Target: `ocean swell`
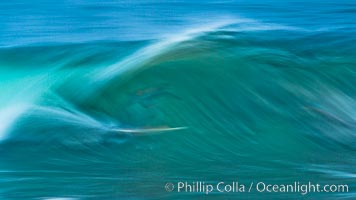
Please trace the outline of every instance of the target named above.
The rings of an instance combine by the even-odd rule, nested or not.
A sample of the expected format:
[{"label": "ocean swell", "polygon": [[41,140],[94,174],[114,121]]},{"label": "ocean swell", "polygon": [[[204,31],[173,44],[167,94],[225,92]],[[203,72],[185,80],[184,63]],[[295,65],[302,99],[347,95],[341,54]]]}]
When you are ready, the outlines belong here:
[{"label": "ocean swell", "polygon": [[[22,182],[21,187],[10,187],[0,191],[0,196],[26,188],[39,189],[44,180],[52,187],[46,196],[63,196],[83,198],[106,198],[134,196],[141,199],[137,192],[151,198],[167,194],[156,189],[156,185],[162,185],[161,176],[173,181],[178,178],[190,180],[201,177],[208,180],[227,179],[237,175],[241,180],[263,179],[279,182],[294,180],[301,177],[319,176],[318,181],[326,184],[331,177],[343,176],[343,180],[333,179],[335,183],[348,183],[354,189],[356,134],[356,108],[355,46],[344,45],[355,41],[332,32],[307,31],[287,26],[264,24],[251,21],[240,23],[231,20],[221,22],[163,40],[123,41],[101,41],[76,44],[58,44],[2,48],[0,53],[2,58],[13,56],[20,59],[3,59],[1,64],[8,73],[12,73],[11,65],[17,65],[25,73],[35,68],[39,79],[33,82],[37,92],[34,98],[21,97],[26,104],[25,109],[6,107],[0,109],[1,130],[0,170],[15,170],[10,173],[1,173],[15,184]],[[77,187],[64,190],[56,190],[58,185],[72,183],[77,182]],[[134,191],[131,187],[119,187],[124,183],[132,186],[137,182],[150,182],[150,184],[137,186]],[[38,197],[42,193],[38,190],[29,197]],[[28,177],[34,180],[21,180],[17,177]],[[80,191],[96,188],[86,194]],[[28,60],[26,67],[22,59]],[[44,169],[53,169],[53,171],[40,171]]]}]

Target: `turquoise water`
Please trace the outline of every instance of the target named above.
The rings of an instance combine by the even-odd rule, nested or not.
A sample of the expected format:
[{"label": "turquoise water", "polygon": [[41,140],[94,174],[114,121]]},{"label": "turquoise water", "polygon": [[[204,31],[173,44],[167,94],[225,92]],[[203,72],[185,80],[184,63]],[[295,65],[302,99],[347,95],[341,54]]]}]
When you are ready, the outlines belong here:
[{"label": "turquoise water", "polygon": [[[93,1],[43,1],[14,1],[0,3],[0,133],[0,199],[306,199],[354,199],[356,186],[356,134],[356,3],[352,1],[289,1],[216,1],[204,2],[174,1],[169,3],[162,1]],[[248,186],[252,183],[282,184],[303,183],[348,185],[348,192],[312,192],[305,194],[298,192],[259,192],[255,189],[250,192],[233,193],[216,191],[207,195],[202,192],[177,192],[177,182],[200,182],[208,184],[237,181]],[[166,183],[173,183],[175,187],[171,193],[165,190]]]}]

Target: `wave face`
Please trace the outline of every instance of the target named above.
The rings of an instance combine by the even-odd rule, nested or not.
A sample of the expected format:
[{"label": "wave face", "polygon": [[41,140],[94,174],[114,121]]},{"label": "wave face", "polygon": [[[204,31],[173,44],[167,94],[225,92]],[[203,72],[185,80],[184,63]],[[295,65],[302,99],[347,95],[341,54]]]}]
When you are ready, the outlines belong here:
[{"label": "wave face", "polygon": [[[356,131],[356,31],[354,12],[356,4],[342,1],[338,3],[316,2],[299,2],[297,6],[281,2],[249,3],[236,1],[201,3],[176,2],[172,3],[122,3],[104,2],[46,3],[35,1],[31,9],[24,3],[0,3],[3,13],[9,13],[0,22],[8,26],[0,32],[3,37],[0,50],[0,199],[155,199],[159,198],[178,199],[212,198],[287,199],[311,198],[332,199],[355,199]],[[206,196],[198,193],[168,193],[163,189],[166,182],[188,181],[227,182],[237,180],[242,183],[261,181],[276,184],[289,184],[295,181],[325,184],[349,184],[349,193],[311,193],[304,197],[299,193],[218,193]],[[14,8],[24,10],[24,15],[15,20],[10,14]],[[16,32],[20,25],[34,29]],[[207,21],[206,15],[213,17]]]}]

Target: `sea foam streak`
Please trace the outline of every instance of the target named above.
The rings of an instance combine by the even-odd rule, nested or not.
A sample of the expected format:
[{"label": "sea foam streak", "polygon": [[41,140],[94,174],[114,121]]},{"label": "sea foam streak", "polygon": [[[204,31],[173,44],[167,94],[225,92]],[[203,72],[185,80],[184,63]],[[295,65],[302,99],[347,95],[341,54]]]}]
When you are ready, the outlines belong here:
[{"label": "sea foam streak", "polygon": [[150,133],[156,133],[172,131],[181,130],[187,129],[189,127],[157,127],[155,128],[140,128],[126,129],[122,128],[112,129],[112,131],[114,131],[122,133],[130,133],[136,135],[144,135]]}]

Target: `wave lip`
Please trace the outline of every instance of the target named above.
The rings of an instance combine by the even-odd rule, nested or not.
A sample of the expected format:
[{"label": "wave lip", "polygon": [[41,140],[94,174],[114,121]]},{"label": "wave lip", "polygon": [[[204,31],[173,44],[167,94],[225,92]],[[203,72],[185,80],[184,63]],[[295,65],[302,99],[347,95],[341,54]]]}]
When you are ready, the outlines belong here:
[{"label": "wave lip", "polygon": [[109,66],[104,69],[99,71],[95,71],[91,76],[93,82],[97,83],[99,82],[103,84],[118,76],[122,74],[136,71],[156,57],[170,50],[181,43],[187,41],[192,40],[209,32],[220,30],[230,30],[235,32],[264,31],[277,30],[298,31],[305,30],[300,28],[291,26],[277,24],[271,23],[266,23],[253,19],[238,17],[225,17],[213,23],[209,23],[204,26],[199,26],[193,27],[189,29],[178,34],[173,34],[167,35],[166,39],[158,40],[158,41],[139,50],[125,58],[114,64]]},{"label": "wave lip", "polygon": [[95,82],[99,81],[104,81],[104,82],[108,81],[117,76],[125,72],[130,71],[136,70],[149,61],[163,52],[168,50],[175,45],[185,41],[190,40],[206,32],[212,31],[217,29],[223,27],[236,23],[236,20],[227,20],[215,23],[205,26],[198,28],[191,29],[180,34],[173,36],[169,37],[169,39],[163,40],[145,47],[139,50],[133,54],[118,62],[114,64],[95,74],[93,78]]}]

